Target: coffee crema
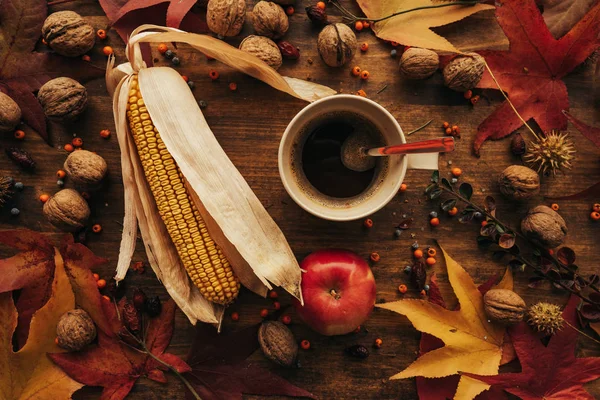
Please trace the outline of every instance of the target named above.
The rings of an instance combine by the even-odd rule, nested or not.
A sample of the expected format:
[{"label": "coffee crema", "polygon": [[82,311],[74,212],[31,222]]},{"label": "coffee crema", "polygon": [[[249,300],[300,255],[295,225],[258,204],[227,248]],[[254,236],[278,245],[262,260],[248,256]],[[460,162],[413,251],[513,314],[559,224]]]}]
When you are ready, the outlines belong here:
[{"label": "coffee crema", "polygon": [[367,118],[357,113],[345,111],[325,113],[313,119],[300,129],[300,133],[293,146],[291,154],[292,165],[291,171],[300,189],[312,199],[325,206],[337,208],[354,206],[365,201],[375,192],[386,176],[388,171],[388,157],[377,157],[374,168],[363,172],[354,171],[344,166],[341,157],[342,146],[345,140],[353,134],[357,132],[368,135],[376,146],[385,146],[387,143],[377,126]]}]

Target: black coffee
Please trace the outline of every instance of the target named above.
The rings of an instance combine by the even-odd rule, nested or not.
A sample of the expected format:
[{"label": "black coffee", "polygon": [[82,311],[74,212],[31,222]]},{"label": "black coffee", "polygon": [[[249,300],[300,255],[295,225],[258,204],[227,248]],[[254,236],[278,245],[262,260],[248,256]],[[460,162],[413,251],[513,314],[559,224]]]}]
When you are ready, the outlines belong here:
[{"label": "black coffee", "polygon": [[375,168],[362,172],[354,171],[345,167],[341,158],[342,145],[349,136],[356,132],[369,135],[378,146],[386,145],[377,128],[369,121],[356,114],[343,112],[326,116],[311,128],[302,151],[302,169],[311,185],[320,192],[328,196],[339,198],[348,198],[357,196],[365,191],[373,182],[375,176],[380,170],[379,159]]}]

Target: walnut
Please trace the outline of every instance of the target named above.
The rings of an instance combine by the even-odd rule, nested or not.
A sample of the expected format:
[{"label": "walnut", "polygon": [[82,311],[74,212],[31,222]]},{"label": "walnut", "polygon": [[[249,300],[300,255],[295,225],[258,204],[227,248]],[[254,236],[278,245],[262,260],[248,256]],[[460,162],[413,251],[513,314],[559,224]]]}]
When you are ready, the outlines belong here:
[{"label": "walnut", "polygon": [[539,175],[533,170],[527,167],[518,165],[513,165],[506,168],[500,175],[498,179],[499,191],[505,196],[516,201],[528,199],[536,195],[540,192],[540,182]]},{"label": "walnut", "polygon": [[69,121],[74,119],[82,113],[86,109],[87,103],[87,92],[84,86],[71,78],[61,77],[49,81],[41,87],[38,93],[38,99],[41,104],[45,114],[50,119],[60,121]]},{"label": "walnut", "polygon": [[562,244],[568,231],[565,221],[557,212],[546,206],[541,205],[529,210],[526,216],[521,222],[521,231],[527,238],[537,245],[546,249],[554,248]]},{"label": "walnut", "polygon": [[244,51],[257,57],[276,70],[282,65],[282,56],[277,44],[270,39],[262,36],[250,35],[241,42],[239,48]]},{"label": "walnut", "polygon": [[0,132],[4,133],[9,132],[15,129],[20,122],[22,115],[21,110],[17,103],[11,98],[7,95],[0,91]]},{"label": "walnut", "polygon": [[225,37],[228,36],[235,36],[239,34],[243,27],[246,13],[246,4],[245,0],[209,0],[206,14],[207,24],[210,30],[218,35]]},{"label": "walnut", "polygon": [[88,205],[84,198],[76,191],[72,189],[63,189],[50,198],[43,206],[43,213],[51,224],[60,229],[67,231],[76,231],[84,227],[90,215],[90,210]]},{"label": "walnut", "polygon": [[69,154],[69,155],[64,163],[64,168],[68,175],[70,180],[76,185],[88,190],[98,189],[107,173],[107,164],[104,158],[92,152],[85,150],[78,150]]},{"label": "walnut", "polygon": [[485,311],[490,320],[508,325],[512,324],[516,324],[523,320],[526,309],[526,305],[523,299],[517,294],[511,290],[503,289],[492,289],[487,291],[483,298]]},{"label": "walnut", "polygon": [[357,47],[357,38],[353,31],[346,25],[339,23],[328,25],[320,32],[318,38],[318,50],[321,57],[328,66],[335,67],[339,67],[344,65],[354,57]]},{"label": "walnut", "polygon": [[485,67],[485,62],[484,58],[476,53],[465,53],[465,55],[459,56],[456,57],[449,62],[443,70],[444,84],[451,89],[456,91],[463,92],[474,88],[482,78]]},{"label": "walnut", "polygon": [[419,48],[411,47],[404,52],[399,62],[399,69],[402,74],[409,79],[413,79],[415,80],[428,78],[434,74],[439,67],[439,57],[437,53],[433,51]]},{"label": "walnut", "polygon": [[92,49],[95,43],[95,29],[78,14],[72,11],[60,11],[52,14],[47,17],[42,28],[42,36],[48,44],[56,53],[69,57],[77,57],[82,55]]},{"label": "walnut", "polygon": [[82,309],[74,309],[63,314],[59,320],[56,328],[56,332],[58,341],[58,346],[69,351],[79,351],[92,342],[96,336],[96,328],[92,319],[86,311]]},{"label": "walnut", "polygon": [[278,321],[264,321],[261,325],[258,332],[258,338],[261,349],[267,358],[280,365],[286,367],[292,367],[297,366],[297,361],[298,345],[291,331],[282,323]]},{"label": "walnut", "polygon": [[289,23],[288,18],[281,6],[269,1],[260,1],[253,7],[253,15],[252,24],[257,34],[274,39],[281,38],[287,31],[289,27]]}]

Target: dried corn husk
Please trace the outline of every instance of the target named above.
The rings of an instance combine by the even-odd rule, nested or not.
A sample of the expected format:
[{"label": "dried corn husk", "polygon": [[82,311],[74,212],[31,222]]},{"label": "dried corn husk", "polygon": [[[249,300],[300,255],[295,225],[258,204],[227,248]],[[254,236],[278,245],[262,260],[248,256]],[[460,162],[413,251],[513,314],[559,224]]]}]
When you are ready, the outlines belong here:
[{"label": "dried corn husk", "polygon": [[207,301],[189,279],[159,214],[145,177],[126,119],[126,107],[131,77],[137,73],[140,90],[151,118],[167,148],[177,163],[186,180],[192,199],[207,225],[211,236],[228,258],[241,284],[264,297],[272,285],[281,286],[302,302],[300,287],[301,274],[299,266],[283,234],[220,146],[207,124],[189,88],[174,69],[162,67],[147,68],[142,59],[138,44],[144,42],[183,42],[232,67],[264,81],[275,88],[307,101],[312,101],[336,93],[327,87],[293,78],[284,78],[259,59],[209,36],[192,34],[174,29],[150,25],[144,25],[135,30],[129,40],[127,51],[129,62],[115,67],[113,59],[109,60],[106,77],[107,87],[113,96],[113,109],[120,149],[125,196],[125,212],[123,234],[115,280],[123,279],[131,262],[139,226],[151,267],[178,305],[194,325],[198,320],[219,325],[225,308]]}]

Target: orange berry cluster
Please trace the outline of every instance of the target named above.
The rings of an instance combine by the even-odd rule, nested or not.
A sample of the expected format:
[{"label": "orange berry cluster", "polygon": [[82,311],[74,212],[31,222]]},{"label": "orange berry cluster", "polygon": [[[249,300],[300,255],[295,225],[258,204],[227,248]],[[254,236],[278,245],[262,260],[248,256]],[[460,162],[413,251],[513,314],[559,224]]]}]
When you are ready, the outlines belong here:
[{"label": "orange berry cluster", "polygon": [[[427,265],[432,266],[436,263],[436,261],[435,257],[437,253],[435,249],[430,247],[431,248],[428,248],[426,253],[427,257],[425,261]],[[414,258],[419,259],[423,258],[424,254],[422,250],[420,249],[415,249],[413,253]],[[401,291],[400,289],[401,293],[405,293]]]},{"label": "orange berry cluster", "polygon": [[371,24],[370,22],[365,20],[362,21],[358,20],[360,21],[356,21],[354,26],[356,31],[363,31],[361,30],[366,29],[370,28]]},{"label": "orange berry cluster", "polygon": [[590,215],[590,218],[595,221],[596,221],[600,220],[600,203],[594,203],[592,207],[592,211]]},{"label": "orange berry cluster", "polygon": [[449,136],[453,136],[461,138],[460,137],[460,129],[458,125],[449,125],[451,124],[445,121],[442,125],[442,128],[445,134]]},{"label": "orange berry cluster", "polygon": [[363,70],[358,66],[354,66],[352,69],[352,75],[355,76],[361,76],[359,77],[363,80],[368,80],[370,75],[370,74],[367,70]]},{"label": "orange berry cluster", "polygon": [[473,95],[473,94],[472,90],[466,90],[468,91],[464,92],[464,98],[470,101],[471,104],[474,105],[479,101],[480,97],[479,95]]}]

